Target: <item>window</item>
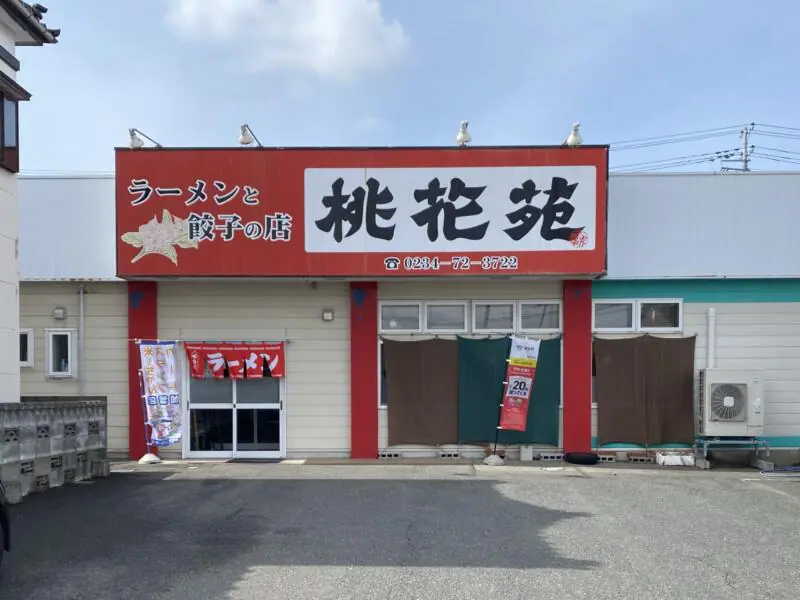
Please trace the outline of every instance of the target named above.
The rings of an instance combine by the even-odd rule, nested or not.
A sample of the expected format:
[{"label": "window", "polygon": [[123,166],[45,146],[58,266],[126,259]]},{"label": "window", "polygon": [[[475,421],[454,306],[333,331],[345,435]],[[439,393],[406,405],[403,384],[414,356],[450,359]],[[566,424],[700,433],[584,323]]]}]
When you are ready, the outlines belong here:
[{"label": "window", "polygon": [[513,332],[515,328],[515,302],[501,302],[475,302],[473,305],[473,332]]},{"label": "window", "polygon": [[30,329],[21,329],[19,333],[20,349],[20,367],[34,367],[34,332]]},{"label": "window", "polygon": [[47,376],[53,378],[70,378],[75,376],[75,370],[74,344],[75,330],[67,329],[50,329],[45,331],[46,341],[46,368]]},{"label": "window", "polygon": [[190,394],[190,402],[193,404],[224,404],[232,402],[233,388],[233,380],[227,377],[216,379],[207,374],[205,374],[203,379],[189,378]]},{"label": "window", "polygon": [[648,300],[639,302],[639,329],[642,331],[680,331],[682,328],[682,302],[675,300]]},{"label": "window", "polygon": [[556,332],[561,330],[561,307],[559,301],[533,301],[531,302],[521,302],[519,312],[519,330],[523,332],[538,332],[549,331]]},{"label": "window", "polygon": [[596,331],[634,331],[634,311],[635,301],[630,301],[620,300],[618,301],[598,301],[594,303],[593,328]]},{"label": "window", "polygon": [[646,300],[606,300],[594,302],[593,329],[598,332],[678,332],[682,330],[682,301],[674,299],[648,299]]},{"label": "window", "polygon": [[265,377],[263,378],[243,379],[235,380],[236,398],[237,404],[240,408],[244,405],[251,404],[281,404],[280,385],[280,378]]},{"label": "window", "polygon": [[467,327],[467,304],[463,302],[431,302],[425,304],[425,321],[424,330],[435,333],[440,332],[445,332],[458,333],[466,331]]},{"label": "window", "polygon": [[11,172],[16,173],[19,171],[18,108],[18,101],[3,97],[2,100],[2,121],[0,125],[2,129],[2,151],[0,154],[0,166]]},{"label": "window", "polygon": [[381,303],[380,308],[380,328],[382,332],[407,333],[421,332],[421,307],[419,303],[405,303],[399,302],[397,303]]}]

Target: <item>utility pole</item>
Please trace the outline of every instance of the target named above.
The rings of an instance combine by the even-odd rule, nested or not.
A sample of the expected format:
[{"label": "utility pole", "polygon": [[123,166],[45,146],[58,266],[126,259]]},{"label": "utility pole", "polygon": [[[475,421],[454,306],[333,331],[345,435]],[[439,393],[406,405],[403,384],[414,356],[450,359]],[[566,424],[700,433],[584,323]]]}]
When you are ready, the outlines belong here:
[{"label": "utility pole", "polygon": [[[744,127],[740,132],[740,138],[742,143],[738,158],[732,159],[733,151],[728,151],[720,154],[721,161],[721,171],[726,172],[730,171],[749,172],[750,156],[753,149],[749,142],[750,136],[755,125],[751,124]],[[727,166],[723,163],[737,163],[741,166]]]},{"label": "utility pole", "polygon": [[740,137],[742,141],[741,159],[742,165],[742,171],[749,172],[749,155],[750,149],[748,143],[750,134],[752,130],[752,126],[746,126],[741,130]]}]

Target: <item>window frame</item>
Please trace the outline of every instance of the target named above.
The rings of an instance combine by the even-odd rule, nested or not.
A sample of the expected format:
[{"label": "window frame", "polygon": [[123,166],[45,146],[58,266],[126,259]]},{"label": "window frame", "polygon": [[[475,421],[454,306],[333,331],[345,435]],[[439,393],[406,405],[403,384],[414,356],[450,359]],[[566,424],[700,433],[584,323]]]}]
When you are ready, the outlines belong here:
[{"label": "window frame", "polygon": [[[19,100],[12,98],[5,94],[0,94],[0,167],[14,174],[19,173],[19,158],[20,150],[19,127]],[[5,141],[5,132],[6,128],[5,115],[5,102],[7,101],[14,104],[15,118],[15,133],[16,147],[7,147],[14,149],[13,155],[9,155]]]},{"label": "window frame", "polygon": [[[592,305],[592,329],[593,333],[683,333],[684,316],[683,312],[684,306],[683,299],[677,298],[642,298],[636,299],[622,298],[620,299],[611,299],[593,300]],[[630,304],[632,307],[633,318],[632,327],[622,328],[598,328],[596,325],[596,306],[599,304]],[[641,324],[641,310],[643,304],[678,304],[678,327],[643,327]]]},{"label": "window frame", "polygon": [[[592,301],[592,331],[598,333],[632,333],[637,331],[637,302],[635,299],[621,298],[619,299],[605,299]],[[627,304],[631,305],[632,319],[631,327],[610,328],[606,327],[600,328],[596,326],[596,305],[607,305],[610,304]]]},{"label": "window frame", "polygon": [[19,328],[19,336],[22,337],[23,335],[27,337],[27,360],[24,361],[20,360],[20,368],[33,368],[35,364],[35,333],[33,328]]},{"label": "window frame", "polygon": [[[540,300],[520,300],[517,304],[516,310],[517,312],[517,323],[518,327],[517,331],[521,333],[561,333],[563,330],[563,310],[562,301],[558,299],[544,299]],[[523,324],[522,307],[525,305],[554,305],[558,306],[558,326],[556,329],[550,328],[524,328]]]},{"label": "window frame", "polygon": [[[683,303],[682,299],[672,298],[648,298],[637,300],[636,313],[637,317],[636,324],[637,331],[645,333],[678,333],[683,331]],[[641,313],[643,304],[677,304],[678,308],[678,323],[677,327],[644,327],[641,325],[642,317]]]},{"label": "window frame", "polygon": [[[72,328],[53,328],[45,330],[45,369],[46,377],[52,379],[70,379],[77,377],[77,350],[75,342],[77,335],[76,329]],[[52,370],[52,359],[53,345],[52,340],[54,335],[68,335],[69,341],[69,352],[68,363],[69,367],[67,372],[57,372]]]},{"label": "window frame", "polygon": [[[454,334],[467,333],[469,330],[469,302],[460,300],[436,300],[434,301],[424,301],[422,308],[422,330],[424,333],[437,334]],[[458,306],[464,308],[462,328],[458,329],[430,329],[428,326],[428,306]]]},{"label": "window frame", "polygon": [[[518,302],[511,300],[471,300],[471,310],[472,314],[471,321],[471,333],[494,334],[512,334],[517,332],[518,316],[517,312]],[[512,322],[511,329],[487,329],[479,328],[476,323],[477,313],[476,307],[480,305],[486,305],[490,306],[495,305],[510,305],[512,308]]]},{"label": "window frame", "polygon": [[[392,300],[390,301],[379,301],[378,306],[378,330],[380,334],[395,335],[423,333],[423,302],[416,300]],[[384,306],[416,306],[418,315],[418,324],[416,329],[384,329],[382,314]]]}]

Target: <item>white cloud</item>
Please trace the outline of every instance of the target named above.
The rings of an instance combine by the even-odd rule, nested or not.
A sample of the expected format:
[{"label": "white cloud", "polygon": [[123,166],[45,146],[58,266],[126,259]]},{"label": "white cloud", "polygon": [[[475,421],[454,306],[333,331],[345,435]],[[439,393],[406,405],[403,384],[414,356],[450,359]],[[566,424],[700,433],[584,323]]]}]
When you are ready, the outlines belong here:
[{"label": "white cloud", "polygon": [[363,74],[387,68],[401,59],[409,46],[409,39],[401,24],[396,21],[387,21],[382,14],[379,0],[169,0],[166,23],[185,40],[203,43],[213,42],[229,47],[248,70],[283,70],[313,74],[321,78],[343,81],[350,81]]}]

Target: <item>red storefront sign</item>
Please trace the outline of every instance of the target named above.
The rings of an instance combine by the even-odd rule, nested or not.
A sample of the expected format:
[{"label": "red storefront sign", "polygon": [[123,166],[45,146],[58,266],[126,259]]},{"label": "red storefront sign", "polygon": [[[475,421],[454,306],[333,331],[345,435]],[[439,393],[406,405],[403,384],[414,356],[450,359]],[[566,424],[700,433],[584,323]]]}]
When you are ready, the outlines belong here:
[{"label": "red storefront sign", "polygon": [[266,375],[275,378],[285,377],[285,349],[284,342],[276,343],[250,344],[227,343],[211,344],[207,343],[191,344],[184,344],[190,368],[190,373],[193,378],[203,378],[207,372],[214,378],[224,378],[226,367],[230,378],[236,379],[251,378],[261,378]]},{"label": "red storefront sign", "polygon": [[601,275],[606,269],[606,187],[608,168],[608,147],[542,148],[325,149],[165,149],[117,150],[116,160],[117,273],[121,277],[198,276],[373,277],[400,276],[555,275]]}]

